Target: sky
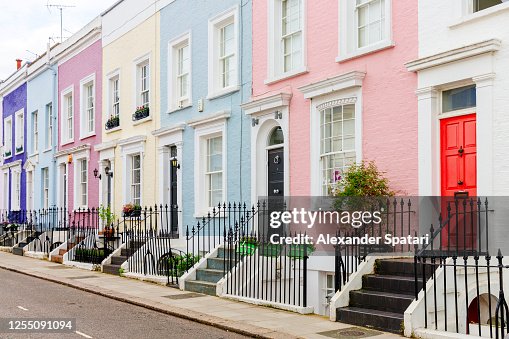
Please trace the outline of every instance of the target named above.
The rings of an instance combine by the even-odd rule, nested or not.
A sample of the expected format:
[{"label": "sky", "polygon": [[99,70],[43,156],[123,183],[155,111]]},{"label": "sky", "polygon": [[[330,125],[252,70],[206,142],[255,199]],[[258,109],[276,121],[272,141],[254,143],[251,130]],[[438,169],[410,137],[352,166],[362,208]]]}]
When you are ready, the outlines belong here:
[{"label": "sky", "polygon": [[33,61],[37,55],[41,55],[46,51],[49,38],[53,38],[55,42],[59,42],[60,36],[60,11],[53,7],[48,9],[47,5],[58,5],[75,6],[63,10],[63,37],[69,37],[118,0],[0,0],[0,79],[5,79],[16,70],[16,58],[25,61]]}]

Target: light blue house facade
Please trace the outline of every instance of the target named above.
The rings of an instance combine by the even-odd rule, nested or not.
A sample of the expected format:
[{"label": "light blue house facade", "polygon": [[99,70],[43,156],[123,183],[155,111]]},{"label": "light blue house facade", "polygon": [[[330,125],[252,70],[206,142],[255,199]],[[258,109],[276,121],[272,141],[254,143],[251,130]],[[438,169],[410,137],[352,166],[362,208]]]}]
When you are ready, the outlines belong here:
[{"label": "light blue house facade", "polygon": [[181,212],[178,218],[180,234],[185,234],[185,226],[194,224],[196,219],[207,215],[220,202],[240,202],[250,204],[251,197],[250,184],[250,139],[251,119],[244,114],[239,105],[249,100],[251,92],[252,5],[250,1],[230,0],[214,1],[176,0],[160,11],[161,33],[160,53],[161,66],[161,128],[152,133],[158,138],[159,165],[158,174],[160,200],[169,205],[178,205]]},{"label": "light blue house facade", "polygon": [[56,164],[54,156],[57,146],[57,139],[58,127],[57,120],[58,98],[57,75],[58,67],[50,64],[47,54],[38,59],[28,68],[27,95],[27,128],[28,132],[27,139],[28,157],[26,165],[27,179],[27,208],[39,210],[56,206]]}]

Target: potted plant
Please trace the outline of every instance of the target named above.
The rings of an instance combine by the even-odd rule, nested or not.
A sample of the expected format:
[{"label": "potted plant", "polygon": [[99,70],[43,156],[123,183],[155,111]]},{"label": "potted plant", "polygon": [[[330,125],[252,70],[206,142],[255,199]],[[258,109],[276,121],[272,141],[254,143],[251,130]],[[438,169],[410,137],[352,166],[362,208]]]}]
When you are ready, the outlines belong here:
[{"label": "potted plant", "polygon": [[6,151],[5,153],[5,157],[10,157],[12,154],[12,152],[10,151]]},{"label": "potted plant", "polygon": [[293,258],[304,258],[305,256],[309,256],[313,251],[314,253],[315,248],[313,244],[293,244],[289,245],[289,248],[287,256]]},{"label": "potted plant", "polygon": [[23,146],[17,146],[16,149],[16,153],[19,153],[23,151]]},{"label": "potted plant", "polygon": [[143,119],[149,116],[149,107],[146,105],[138,107],[137,108],[135,112],[132,116],[132,120],[135,121]]},{"label": "potted plant", "polygon": [[130,217],[132,213],[134,210],[134,205],[131,203],[127,203],[129,204],[125,204],[122,209],[123,215],[125,217]]},{"label": "potted plant", "polygon": [[237,251],[239,253],[242,255],[252,255],[258,246],[258,240],[256,237],[252,236],[243,236],[245,237],[241,237],[239,247]]},{"label": "potted plant", "polygon": [[107,121],[105,125],[106,130],[109,130],[119,126],[119,116],[111,116]]},{"label": "potted plant", "polygon": [[99,209],[99,216],[103,223],[104,227],[104,229],[103,233],[105,237],[112,237],[114,234],[114,228],[113,224],[115,219],[115,214],[111,211],[111,207],[110,206],[104,207],[106,206],[101,205]]},{"label": "potted plant", "polygon": [[136,204],[133,205],[133,210],[131,214],[131,216],[135,217],[139,217],[141,215],[142,207],[140,205]]},{"label": "potted plant", "polygon": [[276,257],[280,255],[282,249],[282,245],[280,244],[274,244],[269,242],[269,243],[266,244],[261,246],[261,251],[263,256],[270,257]]}]

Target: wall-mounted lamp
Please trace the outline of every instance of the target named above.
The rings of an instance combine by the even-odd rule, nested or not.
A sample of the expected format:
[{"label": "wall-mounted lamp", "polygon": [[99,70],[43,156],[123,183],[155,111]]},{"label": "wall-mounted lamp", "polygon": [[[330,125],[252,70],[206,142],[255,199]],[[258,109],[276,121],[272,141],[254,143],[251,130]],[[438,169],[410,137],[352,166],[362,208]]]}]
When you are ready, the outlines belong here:
[{"label": "wall-mounted lamp", "polygon": [[259,118],[252,118],[252,127],[253,127],[259,124]]},{"label": "wall-mounted lamp", "polygon": [[173,168],[180,169],[180,163],[179,165],[178,161],[176,157],[173,157],[171,160],[171,165]]},{"label": "wall-mounted lamp", "polygon": [[282,112],[280,111],[275,111],[274,115],[274,119],[279,120],[277,119],[282,119]]},{"label": "wall-mounted lamp", "polygon": [[67,159],[68,164],[71,164],[73,159],[73,158],[72,154],[69,154],[68,157],[68,161]]},{"label": "wall-mounted lamp", "polygon": [[109,177],[113,177],[113,172],[110,172],[110,168],[109,167],[105,167],[104,171],[106,176]]},{"label": "wall-mounted lamp", "polygon": [[99,179],[100,181],[101,179],[101,174],[98,175],[98,170],[96,167],[93,171],[94,177]]}]

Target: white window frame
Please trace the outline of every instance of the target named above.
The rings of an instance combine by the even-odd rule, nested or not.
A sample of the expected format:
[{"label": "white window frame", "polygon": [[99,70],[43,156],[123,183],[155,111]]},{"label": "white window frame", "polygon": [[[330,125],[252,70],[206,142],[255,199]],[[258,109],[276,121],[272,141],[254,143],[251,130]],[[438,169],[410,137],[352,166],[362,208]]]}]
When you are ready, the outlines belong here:
[{"label": "white window frame", "polygon": [[[129,201],[134,204],[141,205],[142,199],[142,185],[143,181],[142,174],[142,153],[137,153],[129,155],[128,159],[128,166],[129,178],[127,182],[129,195]],[[134,173],[134,169],[133,165],[135,156],[140,158],[139,163],[139,170],[138,168],[139,174],[140,179],[139,183],[133,183]],[[139,191],[139,197],[135,198],[133,194],[135,185],[140,187],[138,189]],[[140,200],[137,202],[134,200],[136,199]]]},{"label": "white window frame", "polygon": [[121,78],[120,71],[121,70],[117,69],[107,75],[106,80],[107,85],[108,83],[108,88],[107,105],[108,109],[106,111],[106,120],[117,115],[115,111],[114,105],[116,104],[114,94],[114,82],[118,80],[118,116],[120,116],[120,105],[121,107],[120,98],[120,84]]},{"label": "white window frame", "polygon": [[[186,33],[169,42],[168,49],[168,79],[169,77],[168,86],[168,111],[171,112],[192,106],[192,50],[191,33],[187,31]],[[187,75],[188,79],[187,82],[187,97],[184,104],[179,96],[178,75],[179,49],[187,45],[189,52],[189,69]]]},{"label": "white window frame", "polygon": [[[83,78],[80,82],[80,140],[90,137],[95,135],[96,111],[97,113],[96,96],[97,91],[96,84],[96,77],[95,73]],[[90,131],[89,127],[90,121],[89,117],[89,113],[90,107],[88,107],[88,90],[89,86],[92,86],[92,128]]]},{"label": "white window frame", "polygon": [[54,114],[53,107],[53,103],[48,103],[45,107],[45,118],[46,126],[45,124],[46,130],[45,128],[46,133],[45,148],[46,151],[51,149],[53,145],[53,114]]},{"label": "white window frame", "polygon": [[195,176],[195,217],[204,217],[210,210],[211,212],[213,206],[209,206],[208,195],[208,187],[206,179],[207,161],[207,140],[214,137],[221,136],[222,138],[222,180],[223,202],[225,201],[227,194],[227,144],[226,121],[223,121],[208,125],[195,126],[195,157],[194,161],[196,178]]},{"label": "white window frame", "polygon": [[11,209],[15,211],[22,209],[21,208],[21,182],[22,172],[21,165],[14,167],[11,168]]},{"label": "white window frame", "polygon": [[311,185],[312,189],[311,194],[314,196],[322,196],[322,172],[321,157],[320,140],[321,142],[320,106],[324,104],[336,105],[351,103],[355,103],[355,147],[356,163],[362,162],[362,142],[363,138],[362,127],[362,86],[349,88],[337,92],[317,96],[312,99],[310,124],[311,134],[311,158],[310,162],[311,166]]},{"label": "white window frame", "polygon": [[[208,27],[208,99],[211,99],[239,90],[239,78],[240,74],[239,67],[239,57],[240,53],[239,48],[239,27],[238,14],[239,8],[236,6],[228,10],[209,20]],[[233,81],[229,86],[223,87],[221,83],[220,50],[220,33],[222,28],[229,24],[233,24],[234,30],[235,48],[234,46],[235,53],[232,57],[233,59],[232,63],[235,65]]]},{"label": "white window frame", "polygon": [[3,192],[4,196],[3,203],[3,209],[7,210],[9,205],[8,196],[9,198],[9,169],[5,169],[2,174],[3,175],[4,185]]},{"label": "white window frame", "polygon": [[339,4],[339,41],[338,45],[339,47],[338,56],[335,61],[340,62],[344,61],[391,47],[395,45],[393,41],[392,22],[392,0],[384,0],[384,12],[385,16],[384,27],[385,36],[380,41],[360,48],[358,46],[358,22],[357,5],[356,0],[338,0]]},{"label": "white window frame", "polygon": [[[75,110],[75,105],[74,86],[71,86],[61,92],[61,108],[62,106],[61,113],[61,140],[60,142],[61,146],[74,142],[74,138],[75,130],[74,132]],[[68,112],[68,108],[67,101],[70,95],[72,98],[72,115],[69,116]],[[69,131],[68,127],[69,120],[72,120],[71,131],[73,136],[69,137]]]},{"label": "white window frame", "polygon": [[32,131],[31,135],[32,141],[32,154],[37,154],[39,150],[39,117],[38,110],[35,110],[31,115],[31,121]]},{"label": "white window frame", "polygon": [[[89,204],[89,185],[90,181],[89,174],[89,154],[83,154],[81,155],[75,156],[75,159],[73,159],[74,166],[73,170],[74,180],[74,210],[81,209],[87,209]],[[85,161],[87,163],[86,174],[86,186],[87,192],[83,192],[82,183],[83,185],[81,174],[82,176],[82,161]],[[83,204],[82,200],[84,193],[86,196],[86,204]]]},{"label": "white window frame", "polygon": [[[13,143],[12,138],[13,133],[13,129],[12,116],[7,116],[9,117],[4,118],[4,146],[3,153],[4,159],[8,159],[14,156],[12,147]],[[5,156],[5,153],[9,152],[10,150],[10,156]],[[11,126],[8,129],[7,126]]]},{"label": "white window frame", "polygon": [[307,72],[307,0],[301,0],[301,11],[302,15],[301,22],[301,36],[302,42],[301,59],[300,66],[286,72],[284,70],[284,51],[282,31],[282,4],[284,0],[268,0],[268,74],[264,84],[270,84],[284,79],[293,77]]},{"label": "white window frame", "polygon": [[42,193],[42,205],[43,209],[48,209],[49,207],[49,167],[44,167],[46,168],[42,168],[41,173]]},{"label": "white window frame", "polygon": [[[25,138],[24,128],[25,120],[24,113],[24,109],[21,109],[15,113],[15,140],[14,153],[15,155],[22,154],[25,150],[24,140]],[[17,148],[20,146],[22,147],[22,151],[17,152]]]},{"label": "white window frame", "polygon": [[[143,106],[142,99],[142,91],[141,87],[142,85],[142,81],[141,77],[142,75],[141,71],[143,66],[147,65],[148,67],[147,79],[148,101],[147,105],[150,109],[152,92],[151,83],[151,76],[152,66],[150,53],[145,55],[134,60],[135,70],[134,69],[135,81],[135,94],[133,112],[134,113],[137,107]],[[153,115],[151,114],[146,119],[150,118]]]},{"label": "white window frame", "polygon": [[463,14],[466,15],[479,13],[483,13],[483,14],[487,11],[497,11],[501,8],[499,6],[505,4],[503,3],[507,1],[502,1],[502,3],[492,6],[482,10],[476,11],[474,11],[475,6],[474,5],[475,0],[463,0]]}]

